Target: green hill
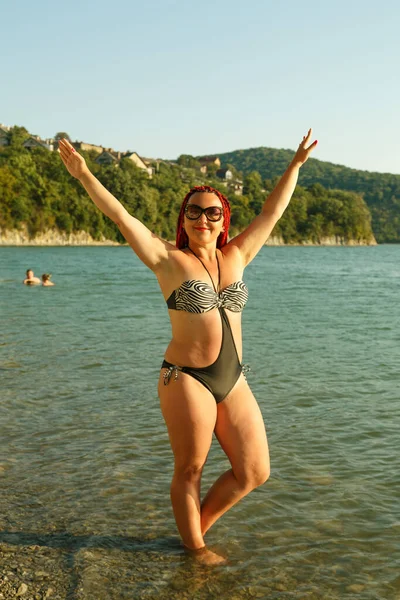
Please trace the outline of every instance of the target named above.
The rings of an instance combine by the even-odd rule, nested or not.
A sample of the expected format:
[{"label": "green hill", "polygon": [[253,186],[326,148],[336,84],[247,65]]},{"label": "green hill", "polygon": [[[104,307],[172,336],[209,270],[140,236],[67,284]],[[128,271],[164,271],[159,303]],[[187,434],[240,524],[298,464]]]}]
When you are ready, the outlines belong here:
[{"label": "green hill", "polygon": [[[357,193],[364,199],[370,211],[372,219],[372,228],[378,243],[400,243],[400,175],[363,171],[311,158],[300,172],[299,184],[306,187],[317,183],[330,190],[343,190]],[[223,165],[230,164],[245,175],[253,171],[258,171],[263,179],[271,180],[281,175],[294,155],[294,151],[261,147],[218,154]]]},{"label": "green hill", "polygon": [[[244,179],[243,195],[237,195],[227,182],[217,178],[216,169],[210,169],[206,175],[200,171],[200,164],[194,157],[182,156],[177,162],[155,161],[156,170],[152,178],[128,159],[121,159],[117,165],[101,166],[94,161],[98,155],[95,151],[82,152],[91,170],[99,179],[126,207],[129,212],[139,218],[154,232],[167,239],[174,239],[179,207],[188,190],[195,185],[208,184],[221,190],[230,200],[232,209],[231,234],[234,235],[248,225],[260,210],[266,196],[273,186],[272,178],[283,173],[293,154],[286,151],[269,151],[270,160],[266,160],[265,149],[253,156],[252,151],[238,151],[237,156],[245,156],[247,162],[237,166],[250,171]],[[85,231],[97,240],[102,238],[122,242],[123,238],[115,225],[98,211],[80,184],[68,174],[57,153],[42,147],[28,149],[23,145],[29,134],[23,127],[13,127],[9,133],[8,144],[0,147],[0,229],[4,232],[26,228],[31,236],[51,230],[69,233]],[[321,242],[325,237],[336,238],[345,243],[351,241],[366,243],[373,241],[370,212],[361,195],[351,191],[327,189],[310,178],[307,185],[298,185],[289,207],[274,229],[273,235],[281,237],[287,243]],[[274,163],[275,167],[267,171],[261,169],[261,163]],[[314,161],[303,168],[308,177]],[[253,169],[257,163],[266,181]],[[229,162],[236,160],[235,153],[230,153]],[[249,162],[258,156],[258,163]],[[393,237],[389,240],[381,237],[381,241],[393,241]]]}]

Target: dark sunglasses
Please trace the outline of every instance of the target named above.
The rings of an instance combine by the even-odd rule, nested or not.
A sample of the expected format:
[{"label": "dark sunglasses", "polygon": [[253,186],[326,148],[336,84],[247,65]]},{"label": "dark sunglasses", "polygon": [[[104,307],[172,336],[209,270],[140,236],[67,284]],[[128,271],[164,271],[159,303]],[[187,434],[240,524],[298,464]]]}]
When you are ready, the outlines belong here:
[{"label": "dark sunglasses", "polygon": [[204,209],[197,205],[193,204],[187,204],[184,211],[186,217],[190,220],[198,220],[204,212],[208,221],[216,222],[222,219],[223,213],[223,209],[218,206],[211,206]]}]

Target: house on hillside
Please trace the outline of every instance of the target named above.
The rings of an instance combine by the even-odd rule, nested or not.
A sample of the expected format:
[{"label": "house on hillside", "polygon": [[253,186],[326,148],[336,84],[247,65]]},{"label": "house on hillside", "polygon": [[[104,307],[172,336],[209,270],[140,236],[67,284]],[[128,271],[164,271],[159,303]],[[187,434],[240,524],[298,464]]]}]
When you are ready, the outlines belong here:
[{"label": "house on hillside", "polygon": [[77,151],[82,150],[88,151],[93,150],[100,154],[104,151],[104,147],[96,145],[87,143],[80,141],[81,142],[75,141],[77,142],[73,142],[73,145]]},{"label": "house on hillside", "polygon": [[50,139],[42,140],[39,136],[35,136],[31,135],[23,144],[23,148],[24,147],[28,149],[37,148],[39,147],[44,148],[50,151],[54,151],[54,146],[53,144],[54,140]]},{"label": "house on hillside", "polygon": [[[38,136],[34,135],[30,135],[23,143],[23,147],[29,149],[37,147],[41,147],[46,149],[50,151],[54,151],[54,139],[49,139],[43,140]],[[0,146],[8,146],[10,142],[9,141],[9,133],[12,128],[7,126],[0,123]]]},{"label": "house on hillside", "polygon": [[207,166],[214,165],[218,167],[219,169],[221,166],[221,162],[218,156],[206,156],[204,157],[199,157],[196,159],[201,165],[200,170],[203,174],[207,173]]},{"label": "house on hillside", "polygon": [[151,161],[147,159],[147,160],[142,158],[135,152],[126,152],[123,156],[124,159],[128,159],[130,160],[139,168],[147,171],[149,178],[152,178],[154,171],[153,167],[150,164]]},{"label": "house on hillside", "polygon": [[233,191],[235,195],[243,195],[243,182],[240,180],[236,180],[229,183],[229,189]]},{"label": "house on hillside", "polygon": [[96,163],[102,165],[109,165],[114,164],[116,167],[118,164],[118,159],[115,153],[109,150],[103,150],[103,151],[95,160]]},{"label": "house on hillside", "polygon": [[232,171],[227,168],[217,169],[216,176],[219,178],[228,181],[228,180],[232,180],[233,176],[233,175]]},{"label": "house on hillside", "polygon": [[121,159],[125,159],[130,160],[139,168],[146,171],[150,179],[154,172],[154,168],[149,165],[149,160],[147,163],[135,152],[130,152],[130,151],[123,153],[114,151],[110,148],[106,149],[103,149],[102,153],[95,159],[95,163],[102,165],[109,165],[113,164],[117,167]]}]

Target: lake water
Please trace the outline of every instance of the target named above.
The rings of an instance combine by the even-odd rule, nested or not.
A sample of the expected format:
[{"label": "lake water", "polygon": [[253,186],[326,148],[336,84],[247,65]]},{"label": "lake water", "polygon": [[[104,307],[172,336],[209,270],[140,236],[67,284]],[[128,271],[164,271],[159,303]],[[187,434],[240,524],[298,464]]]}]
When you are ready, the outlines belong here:
[{"label": "lake water", "polygon": [[[211,569],[195,565],[182,554],[169,501],[172,456],[156,393],[158,372],[170,334],[167,310],[154,276],[127,247],[0,248],[0,543],[5,555],[15,552],[15,578],[24,581],[42,569],[60,598],[98,600],[114,598],[200,599],[286,598],[400,600],[400,245],[356,248],[265,247],[244,273],[251,297],[243,314],[244,361],[252,366],[248,379],[261,408],[267,428],[271,454],[272,478],[223,516],[206,537],[208,545],[229,555],[229,566]],[[203,476],[204,491],[229,464],[215,440]],[[53,273],[54,288],[26,287],[21,284],[26,268]]]}]

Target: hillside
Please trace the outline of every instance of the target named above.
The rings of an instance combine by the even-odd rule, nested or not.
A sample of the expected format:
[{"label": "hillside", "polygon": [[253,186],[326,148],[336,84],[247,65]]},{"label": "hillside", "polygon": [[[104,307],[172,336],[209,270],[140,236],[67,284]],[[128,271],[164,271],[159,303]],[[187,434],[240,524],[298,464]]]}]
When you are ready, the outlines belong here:
[{"label": "hillside", "polygon": [[[91,239],[81,235],[82,231],[96,241],[123,242],[119,229],[98,211],[80,184],[68,174],[57,153],[45,147],[25,147],[29,134],[24,128],[14,127],[8,132],[7,145],[0,146],[0,244],[10,239],[21,239],[14,232],[23,231],[23,239],[49,240],[60,238],[65,244],[71,239]],[[205,173],[200,170],[201,164],[192,157],[180,159],[175,163],[160,160],[154,161],[152,177],[126,157],[107,165],[97,164],[98,152],[82,150],[89,167],[104,185],[121,201],[128,211],[139,219],[157,234],[167,239],[174,239],[177,217],[181,203],[188,190],[195,185],[207,184],[217,188],[229,198],[232,207],[231,236],[242,231],[259,212],[266,196],[273,186],[271,179],[263,181],[259,173],[252,171],[243,180],[243,195],[229,183],[218,178],[216,170],[210,169]],[[354,192],[326,189],[320,184],[298,185],[289,207],[274,229],[272,237],[284,243],[295,244],[312,243],[318,244],[329,238],[329,243],[355,243],[366,244],[375,242],[371,227],[371,215],[361,195]],[[289,160],[281,162],[280,175],[284,170]]]},{"label": "hillside", "polygon": [[[330,190],[340,190],[354,192],[362,196],[370,211],[372,219],[372,228],[378,243],[400,243],[400,175],[363,171],[310,158],[305,168],[300,170],[299,184],[306,187],[317,183]],[[253,171],[258,171],[263,179],[271,180],[281,175],[294,155],[294,151],[261,147],[218,154],[223,165],[230,164],[245,175]]]}]

